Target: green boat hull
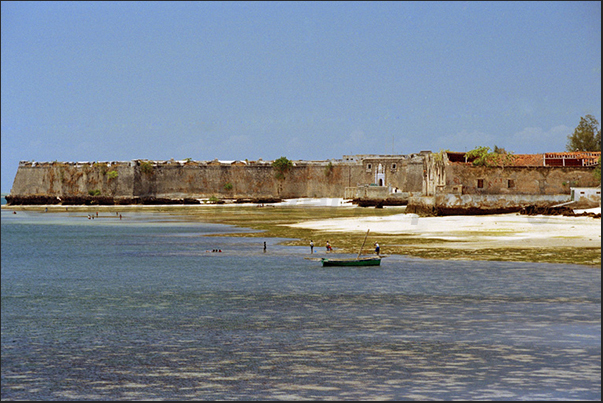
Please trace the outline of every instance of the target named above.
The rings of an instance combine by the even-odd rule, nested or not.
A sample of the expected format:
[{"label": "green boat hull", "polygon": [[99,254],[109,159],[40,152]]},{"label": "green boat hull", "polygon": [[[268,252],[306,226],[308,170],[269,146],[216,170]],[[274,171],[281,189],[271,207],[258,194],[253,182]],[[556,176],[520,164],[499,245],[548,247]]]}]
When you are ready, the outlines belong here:
[{"label": "green boat hull", "polygon": [[376,257],[373,258],[349,259],[331,259],[325,258],[321,259],[323,267],[326,266],[379,266],[382,258]]}]

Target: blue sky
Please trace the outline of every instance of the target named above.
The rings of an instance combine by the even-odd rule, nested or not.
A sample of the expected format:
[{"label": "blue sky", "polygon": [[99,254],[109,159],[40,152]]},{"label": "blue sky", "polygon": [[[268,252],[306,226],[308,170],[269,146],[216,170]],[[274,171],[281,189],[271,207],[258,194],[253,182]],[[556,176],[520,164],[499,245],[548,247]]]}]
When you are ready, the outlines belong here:
[{"label": "blue sky", "polygon": [[120,2],[1,2],[1,191],[9,192],[20,160],[51,161],[110,161],[139,159],[279,159],[326,160],[348,154],[408,154],[426,150],[467,151],[477,146],[502,147],[517,154],[564,151],[568,136],[587,113],[601,121],[601,2]]}]

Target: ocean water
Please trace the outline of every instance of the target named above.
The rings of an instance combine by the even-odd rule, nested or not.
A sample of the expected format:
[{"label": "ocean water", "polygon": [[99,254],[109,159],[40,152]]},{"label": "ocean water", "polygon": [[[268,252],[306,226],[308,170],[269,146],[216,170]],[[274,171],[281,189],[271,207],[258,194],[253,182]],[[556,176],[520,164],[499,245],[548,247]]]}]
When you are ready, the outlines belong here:
[{"label": "ocean water", "polygon": [[201,399],[274,400],[282,399],[501,400],[600,400],[601,392],[601,268],[566,265],[497,262],[434,261],[391,256],[384,259],[381,267],[325,268],[309,259],[309,248],[281,246],[279,239],[222,236],[242,229],[219,225],[185,221],[167,214],[128,213],[121,219],[107,212],[90,221],[85,213],[1,212],[2,400],[197,400]]}]

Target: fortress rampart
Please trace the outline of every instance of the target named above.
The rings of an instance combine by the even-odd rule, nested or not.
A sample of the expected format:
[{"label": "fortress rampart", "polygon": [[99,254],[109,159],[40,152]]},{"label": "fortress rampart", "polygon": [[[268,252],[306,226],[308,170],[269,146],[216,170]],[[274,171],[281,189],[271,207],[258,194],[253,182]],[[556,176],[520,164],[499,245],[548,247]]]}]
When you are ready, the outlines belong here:
[{"label": "fortress rampart", "polygon": [[381,188],[420,192],[422,185],[423,159],[420,155],[398,156],[348,156],[341,160],[317,161],[292,161],[293,166],[280,177],[270,161],[159,161],[137,160],[122,162],[39,162],[21,161],[7,202],[14,204],[36,204],[35,199],[45,204],[55,199],[57,203],[71,200],[92,198],[100,203],[127,203],[140,201],[161,200],[167,202],[197,202],[201,199],[268,200],[314,197],[344,197],[346,190],[362,184],[372,184],[378,181]]},{"label": "fortress rampart", "polygon": [[[600,203],[600,182],[594,175],[595,166],[569,165],[538,165],[474,166],[470,162],[452,161],[445,155],[439,156],[428,151],[409,155],[363,155],[345,156],[339,160],[315,161],[292,161],[292,166],[281,175],[271,161],[174,161],[135,160],[124,162],[21,162],[10,193],[6,198],[8,204],[196,204],[207,202],[271,202],[294,198],[339,198],[352,199],[361,206],[408,205],[407,211],[428,215],[451,214],[486,214],[519,211],[527,206],[548,207],[574,201],[571,194],[573,188],[596,188],[593,203]],[[516,156],[519,161],[527,156]]]}]

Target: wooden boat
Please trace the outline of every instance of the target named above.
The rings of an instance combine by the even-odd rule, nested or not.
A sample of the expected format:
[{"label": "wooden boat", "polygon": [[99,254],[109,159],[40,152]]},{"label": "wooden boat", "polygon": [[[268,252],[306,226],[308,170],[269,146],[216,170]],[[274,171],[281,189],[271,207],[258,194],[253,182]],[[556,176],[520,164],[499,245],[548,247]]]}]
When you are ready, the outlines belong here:
[{"label": "wooden boat", "polygon": [[325,258],[321,259],[323,266],[379,266],[381,261],[381,257],[365,257],[361,258]]},{"label": "wooden boat", "polygon": [[379,266],[381,261],[381,256],[361,257],[360,256],[368,235],[370,228],[366,234],[362,245],[358,254],[356,258],[321,258],[323,268],[325,266]]}]

